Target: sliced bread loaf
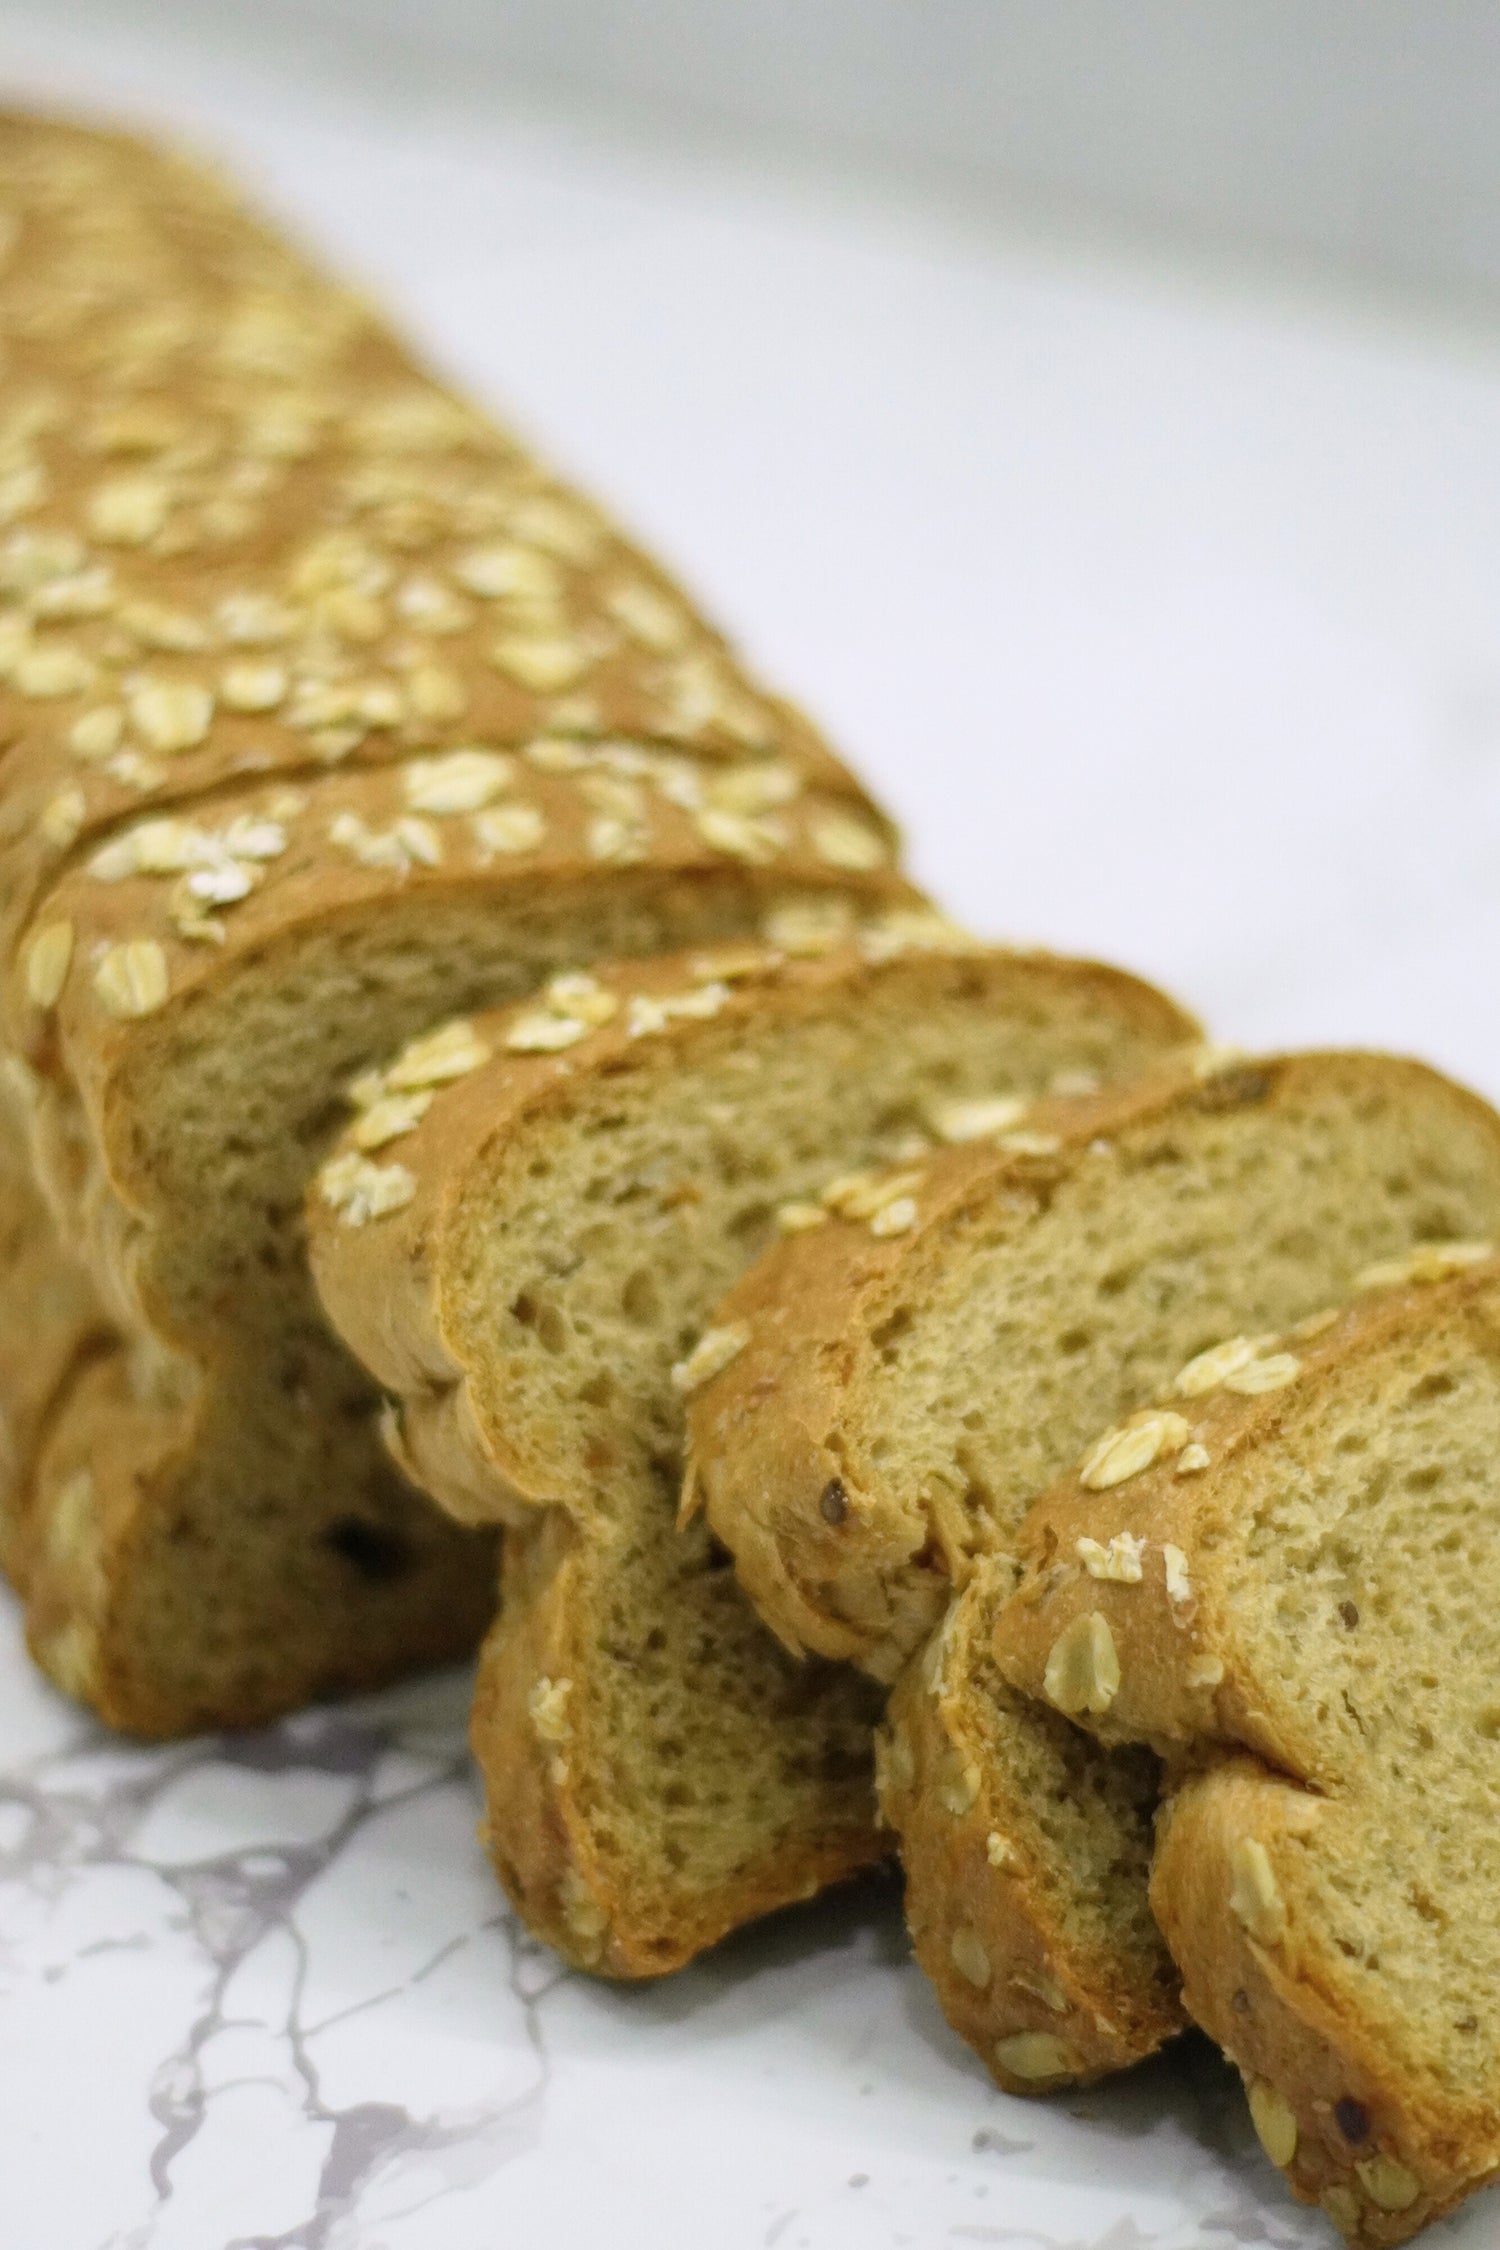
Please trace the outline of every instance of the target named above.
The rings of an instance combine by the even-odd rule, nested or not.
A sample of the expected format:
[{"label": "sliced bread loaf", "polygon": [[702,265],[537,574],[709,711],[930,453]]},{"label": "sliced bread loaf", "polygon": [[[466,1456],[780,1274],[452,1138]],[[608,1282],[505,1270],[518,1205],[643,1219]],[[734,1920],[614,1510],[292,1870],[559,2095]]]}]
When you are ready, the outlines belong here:
[{"label": "sliced bread loaf", "polygon": [[[1275,1389],[1236,1391],[1233,1349],[1207,1370],[1224,1380],[1177,1399],[1204,1461],[1190,1474],[1161,1456],[1102,1491],[1078,1478],[1048,1494],[1027,1520],[1021,1590],[1000,1617],[994,1650],[1009,1677],[1108,1741],[1148,1740],[1192,1771],[1170,1802],[1160,1830],[1151,1897],[1194,2015],[1243,2070],[1259,2136],[1299,2197],[1319,2203],[1353,2244],[1397,2244],[1500,2170],[1500,1924],[1495,1909],[1494,1844],[1500,1828],[1500,1589],[1496,1565],[1500,1499],[1500,1268],[1492,1259],[1460,1278],[1422,1284],[1483,1248],[1419,1256],[1368,1278],[1395,1291],[1240,1364],[1278,1372]],[[1099,1547],[1129,1550],[1141,1568],[1135,1580],[1096,1579],[1079,1560]]]},{"label": "sliced bread loaf", "polygon": [[372,1390],[319,1317],[302,1257],[302,1191],[340,1118],[343,1085],[445,1013],[518,996],[597,951],[640,953],[752,931],[786,895],[899,900],[889,829],[798,715],[756,689],[673,585],[505,435],[423,373],[361,301],[317,275],[201,172],[129,140],[13,115],[0,120],[0,186],[15,233],[0,280],[8,395],[0,448],[0,1011],[25,1092],[34,1159],[62,1235],[110,1316],[117,1342],[53,1387],[15,1564],[40,1661],[113,1724],[151,1735],[256,1719],[471,1646],[492,1611],[490,1540],[460,1531],[396,1477],[369,1432]]},{"label": "sliced bread loaf", "polygon": [[1192,1029],[1183,1014],[1147,987],[1104,968],[979,949],[934,920],[909,915],[866,926],[859,943],[821,952],[807,920],[780,923],[781,951],[738,947],[560,980],[539,1005],[446,1032],[457,1076],[422,1109],[410,1106],[411,1057],[363,1090],[372,1105],[322,1175],[312,1206],[313,1269],[332,1321],[394,1400],[396,1458],[461,1519],[527,1526],[507,1534],[504,1605],[482,1661],[474,1740],[488,1791],[487,1833],[499,1872],[529,1923],[572,1959],[622,1977],[668,1970],[747,1917],[799,1896],[877,1855],[869,1741],[880,1698],[856,1674],[789,1658],[755,1618],[701,1519],[676,1532],[684,1395],[736,1346],[733,1328],[698,1341],[708,1307],[781,1223],[797,1227],[828,1175],[914,1156],[933,1103],[1035,1091],[1061,1073],[1127,1071]]},{"label": "sliced bread loaf", "polygon": [[[1312,1055],[1159,1076],[1121,1094],[1037,1108],[990,1145],[955,1148],[909,1182],[910,1224],[890,1238],[837,1219],[771,1251],[713,1313],[714,1326],[744,1331],[745,1348],[692,1405],[692,1443],[711,1522],[735,1551],[742,1581],[788,1644],[857,1658],[886,1678],[938,1620],[943,1630],[897,1682],[883,1754],[883,1807],[902,1839],[913,1941],[951,2019],[1008,2087],[1030,2091],[1119,2066],[1158,2045],[1180,2021],[1171,1968],[1147,1910],[1146,1885],[1156,1784],[1149,1756],[1116,1763],[1006,1685],[988,1646],[1027,1505],[1107,1422],[1157,1391],[1186,1360],[1232,1329],[1262,1332],[1319,1309],[1365,1264],[1427,1240],[1477,1236],[1500,1228],[1500,1120],[1480,1101],[1416,1064],[1359,1055]],[[1100,1548],[1089,1568],[1128,1580],[1131,1554]]]}]

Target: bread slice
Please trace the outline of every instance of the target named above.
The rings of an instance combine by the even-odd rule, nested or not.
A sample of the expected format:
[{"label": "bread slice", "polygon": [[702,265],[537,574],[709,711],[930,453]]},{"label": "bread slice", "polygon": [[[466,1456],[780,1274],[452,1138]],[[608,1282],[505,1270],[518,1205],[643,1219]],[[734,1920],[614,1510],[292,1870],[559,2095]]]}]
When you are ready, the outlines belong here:
[{"label": "bread slice", "polygon": [[[701,1519],[676,1532],[684,1392],[736,1343],[732,1332],[698,1342],[707,1308],[778,1225],[805,1223],[807,1198],[834,1173],[912,1156],[931,1103],[1043,1087],[1056,1073],[1128,1071],[1191,1031],[1188,1018],[1151,989],[1105,968],[978,948],[931,917],[869,924],[856,945],[814,952],[815,931],[780,926],[805,957],[750,947],[607,969],[551,987],[546,1004],[446,1034],[471,1067],[416,1117],[400,1105],[411,1059],[364,1091],[377,1106],[323,1173],[313,1208],[313,1266],[328,1314],[379,1383],[396,1398],[393,1443],[399,1461],[461,1519],[530,1526],[507,1533],[504,1604],[482,1661],[473,1737],[487,1792],[487,1835],[500,1875],[530,1925],[573,1960],[620,1977],[671,1970],[730,1928],[879,1856],[869,1758],[879,1695],[853,1672],[791,1660],[756,1620]],[[367,1157],[371,1114],[400,1137]]]},{"label": "bread slice", "polygon": [[[742,1582],[789,1645],[854,1658],[888,1678],[947,1610],[940,1635],[897,1681],[883,1757],[883,1808],[902,1839],[913,1941],[951,2019],[1007,2087],[1032,2091],[1118,2067],[1157,2046],[1180,2022],[1173,1977],[1145,1899],[1157,1781],[1148,1755],[1117,1764],[1006,1686],[989,1649],[1026,1507],[1109,1421],[1155,1392],[1189,1356],[1231,1331],[1278,1328],[1336,1298],[1361,1266],[1426,1240],[1483,1234],[1500,1227],[1500,1122],[1483,1103],[1418,1065],[1367,1055],[1309,1055],[1162,1074],[1122,1093],[1035,1109],[993,1144],[955,1148],[910,1184],[911,1225],[887,1239],[837,1219],[772,1251],[713,1312],[714,1325],[743,1327],[747,1345],[692,1405],[692,1441],[711,1522],[735,1552]],[[1129,1557],[1099,1555],[1098,1568],[1129,1571]]]},{"label": "bread slice", "polygon": [[8,402],[0,453],[0,1016],[25,1092],[33,1157],[61,1236],[108,1316],[115,1341],[53,1384],[12,1561],[27,1599],[31,1645],[53,1677],[115,1725],[152,1735],[255,1720],[471,1647],[493,1611],[491,1538],[459,1530],[396,1477],[369,1430],[373,1391],[318,1315],[302,1255],[302,1191],[342,1114],[343,1084],[442,1015],[519,996],[597,951],[642,953],[753,931],[785,898],[902,900],[890,829],[803,719],[754,685],[670,581],[503,433],[425,374],[359,299],[322,278],[195,168],[127,139],[13,115],[0,120],[0,192],[17,233],[0,281]]},{"label": "bread slice", "polygon": [[[1166,1453],[1103,1492],[1076,1478],[1048,1495],[1026,1524],[1022,1589],[998,1621],[997,1653],[1011,1679],[1060,1703],[1103,1740],[1146,1739],[1192,1769],[1163,1817],[1151,1900],[1184,1979],[1187,2008],[1241,2067],[1260,2137],[1299,2198],[1318,2202],[1354,2244],[1399,2243],[1500,2170],[1500,1940],[1493,1853],[1500,1788],[1500,1584],[1496,1584],[1497,1462],[1500,1458],[1500,1267],[1493,1259],[1443,1283],[1421,1282],[1484,1248],[1407,1260],[1405,1286],[1249,1360],[1275,1388],[1237,1393],[1229,1357],[1220,1357],[1224,1386],[1175,1399],[1205,1460],[1189,1475]],[[1079,1565],[1080,1541],[1128,1543],[1142,1570],[1133,1584],[1093,1579]]]}]

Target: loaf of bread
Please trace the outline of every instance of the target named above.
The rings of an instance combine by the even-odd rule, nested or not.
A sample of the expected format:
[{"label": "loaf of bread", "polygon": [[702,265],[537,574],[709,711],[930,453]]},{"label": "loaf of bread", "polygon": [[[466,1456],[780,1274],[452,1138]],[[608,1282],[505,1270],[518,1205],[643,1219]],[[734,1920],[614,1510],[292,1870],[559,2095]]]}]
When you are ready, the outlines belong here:
[{"label": "loaf of bread", "polygon": [[599,952],[638,954],[755,931],[781,900],[901,899],[889,828],[797,713],[759,691],[668,580],[506,436],[426,374],[357,298],[319,277],[200,170],[130,140],[15,115],[0,121],[0,335],[7,389],[0,431],[0,1005],[30,1151],[65,1249],[85,1272],[114,1340],[73,1360],[53,1390],[7,1543],[40,1662],[111,1723],[150,1735],[256,1719],[472,1646],[493,1610],[491,1537],[462,1531],[405,1486],[373,1440],[371,1385],[326,1331],[307,1279],[301,1229],[304,1185],[341,1118],[344,1085],[444,1015],[520,995]]},{"label": "loaf of bread", "polygon": [[[1128,1072],[1192,1032],[1190,1020],[1149,987],[1102,967],[980,949],[934,918],[905,913],[865,922],[853,944],[833,945],[828,916],[783,915],[773,952],[742,945],[555,981],[536,1005],[451,1027],[361,1091],[368,1107],[320,1176],[312,1200],[312,1267],[332,1321],[395,1404],[391,1439],[398,1461],[462,1521],[508,1523],[504,1603],[482,1660],[473,1737],[487,1792],[487,1838],[502,1879],[530,1926],[575,1962],[621,1977],[668,1971],[743,1920],[807,1893],[881,1854],[871,1783],[871,1734],[881,1697],[854,1672],[790,1658],[756,1619],[687,1493],[685,1530],[677,1531],[684,1397],[736,1348],[734,1327],[700,1335],[711,1303],[773,1233],[823,1216],[815,1194],[838,1172],[852,1200],[868,1167],[916,1162],[935,1106],[1037,1092],[1058,1075]],[[911,1215],[894,1189],[871,1222],[892,1237]],[[433,1054],[447,1056],[452,1083],[424,1098]]]},{"label": "loaf of bread", "polygon": [[[1319,2204],[1353,2244],[1397,2244],[1500,2170],[1500,1929],[1495,1912],[1493,1846],[1500,1784],[1500,1585],[1496,1581],[1496,1463],[1500,1458],[1500,1268],[1478,1243],[1430,1247],[1363,1277],[1383,1294],[1270,1342],[1236,1339],[1183,1373],[1170,1398],[1202,1463],[1184,1475],[1183,1449],[1108,1436],[1102,1446],[1122,1472],[1103,1489],[1089,1469],[1047,1495],[1025,1524],[1021,1589],[999,1618],[994,1651],[1009,1678],[1108,1741],[1149,1741],[1189,1772],[1161,1824],[1152,1903],[1183,1977],[1187,2008],[1242,2069],[1259,2137],[1299,2198]],[[1134,1577],[1097,1577],[1087,1561],[1099,1549],[1131,1553]]]},{"label": "loaf of bread", "polygon": [[[711,1523],[736,1554],[741,1580],[787,1645],[853,1658],[889,1678],[929,1627],[942,1627],[897,1680],[881,1757],[883,1807],[902,1840],[913,1941],[951,2019],[1007,2087],[1026,2092],[1116,2068],[1157,2046],[1180,2022],[1174,1979],[1146,1902],[1156,1770],[1141,1750],[1118,1763],[1006,1684],[989,1645],[1027,1506],[1110,1421],[1155,1394],[1187,1360],[1228,1333],[1278,1329],[1336,1299],[1361,1267],[1425,1241],[1500,1231],[1500,1121],[1482,1102],[1417,1064],[1353,1054],[1222,1064],[1211,1054],[1194,1071],[1165,1071],[1121,1093],[1041,1106],[907,1174],[908,1226],[879,1240],[867,1224],[836,1219],[770,1251],[712,1313],[713,1327],[743,1333],[744,1348],[692,1404],[691,1441]],[[1102,1544],[1088,1559],[1103,1581],[1132,1579],[1132,1552]],[[955,1108],[944,1121],[957,1134],[991,1120]],[[1254,1353],[1246,1388],[1271,1378]]]}]

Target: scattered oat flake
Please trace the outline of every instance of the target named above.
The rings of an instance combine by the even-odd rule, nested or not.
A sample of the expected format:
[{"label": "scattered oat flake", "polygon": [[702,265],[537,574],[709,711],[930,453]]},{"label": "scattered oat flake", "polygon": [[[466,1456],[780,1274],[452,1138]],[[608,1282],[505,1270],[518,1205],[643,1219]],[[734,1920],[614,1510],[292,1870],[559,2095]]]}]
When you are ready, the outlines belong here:
[{"label": "scattered oat flake", "polygon": [[826,1223],[829,1217],[828,1211],[819,1204],[800,1202],[790,1202],[779,1206],[775,1214],[775,1222],[780,1233],[790,1235],[810,1230]]},{"label": "scattered oat flake", "polygon": [[1239,1395],[1253,1396],[1271,1392],[1285,1387],[1294,1381],[1300,1373],[1302,1363],[1295,1354],[1283,1352],[1252,1360],[1225,1378],[1223,1388]]},{"label": "scattered oat flake", "polygon": [[44,1009],[53,1007],[61,995],[72,960],[75,940],[74,926],[70,920],[60,919],[40,927],[32,937],[27,948],[25,969],[27,996],[33,1004]]},{"label": "scattered oat flake", "polygon": [[684,1395],[689,1395],[705,1385],[728,1367],[749,1342],[750,1332],[748,1324],[737,1323],[706,1330],[688,1357],[671,1368],[671,1379],[675,1388]]},{"label": "scattered oat flake", "polygon": [[523,1014],[513,1022],[506,1034],[504,1043],[508,1049],[523,1053],[560,1051],[587,1036],[590,1026],[576,1017],[557,1014],[545,1009],[534,1009]]},{"label": "scattered oat flake", "polygon": [[1124,1482],[1150,1467],[1164,1453],[1177,1453],[1187,1442],[1190,1434],[1188,1424],[1181,1416],[1169,1411],[1145,1412],[1101,1438],[1086,1456],[1079,1472],[1080,1482],[1089,1490],[1105,1490]]},{"label": "scattered oat flake", "polygon": [[891,1237],[911,1230],[917,1221],[918,1207],[914,1197],[897,1197],[881,1206],[869,1220],[869,1232],[877,1238]]},{"label": "scattered oat flake", "polygon": [[1437,1283],[1484,1262],[1494,1255],[1494,1244],[1478,1241],[1450,1241],[1423,1245],[1405,1256],[1372,1264],[1355,1276],[1354,1287],[1360,1292],[1420,1284]]},{"label": "scattered oat flake", "polygon": [[490,1059],[491,1050],[479,1037],[469,1019],[457,1019],[408,1045],[385,1075],[383,1085],[393,1091],[415,1091],[461,1078]]},{"label": "scattered oat flake", "polygon": [[1113,1535],[1107,1546],[1090,1537],[1080,1537],[1076,1543],[1076,1552],[1088,1575],[1096,1579],[1128,1584],[1141,1583],[1145,1540],[1127,1532]]},{"label": "scattered oat flake", "polygon": [[324,1201],[337,1212],[343,1224],[356,1228],[407,1206],[416,1194],[416,1183],[412,1174],[400,1164],[378,1165],[359,1153],[347,1152],[324,1167],[318,1182]]},{"label": "scattered oat flake", "polygon": [[984,1098],[935,1102],[929,1105],[926,1114],[934,1132],[944,1143],[959,1144],[989,1137],[1014,1127],[1030,1105],[1024,1097],[1008,1094]]},{"label": "scattered oat flake", "polygon": [[169,997],[170,982],[165,952],[155,939],[139,938],[110,946],[101,957],[94,972],[94,987],[107,1012],[119,1018],[138,1018],[154,1013]]}]

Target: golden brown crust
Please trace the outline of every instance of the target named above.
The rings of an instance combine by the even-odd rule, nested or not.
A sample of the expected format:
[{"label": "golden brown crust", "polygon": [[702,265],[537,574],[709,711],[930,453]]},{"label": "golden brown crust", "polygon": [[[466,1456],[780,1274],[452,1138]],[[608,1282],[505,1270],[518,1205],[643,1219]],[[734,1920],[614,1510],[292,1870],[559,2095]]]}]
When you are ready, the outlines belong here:
[{"label": "golden brown crust", "polygon": [[549,477],[513,439],[433,380],[355,294],[332,285],[201,170],[129,138],[13,114],[0,125],[0,181],[13,222],[0,289],[11,410],[0,429],[0,520],[13,527],[0,566],[11,607],[0,650],[6,802],[0,828],[0,901],[35,896],[62,852],[136,813],[182,805],[249,775],[384,761],[455,740],[512,745],[546,732],[604,739],[619,731],[733,760],[786,758],[816,786],[853,798],[857,787],[799,713],[754,686],[676,587],[588,503]]}]

